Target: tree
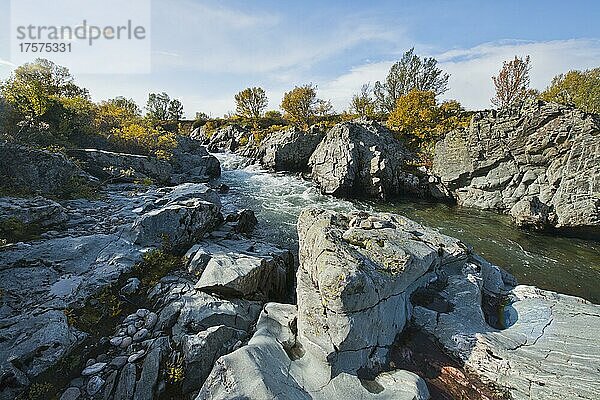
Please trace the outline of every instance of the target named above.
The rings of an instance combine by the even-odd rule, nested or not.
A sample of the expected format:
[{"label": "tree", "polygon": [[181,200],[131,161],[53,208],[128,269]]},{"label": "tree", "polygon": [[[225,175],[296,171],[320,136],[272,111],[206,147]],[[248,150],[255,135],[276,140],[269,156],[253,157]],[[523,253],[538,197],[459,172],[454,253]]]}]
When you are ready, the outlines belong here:
[{"label": "tree", "polygon": [[395,108],[389,116],[387,123],[389,128],[398,132],[398,136],[407,138],[414,141],[430,141],[460,126],[465,126],[468,121],[464,114],[464,110],[458,102],[451,100],[438,105],[435,93],[431,91],[424,91],[412,90],[407,95],[401,96],[398,100]]},{"label": "tree", "polygon": [[285,93],[280,107],[285,111],[285,117],[293,124],[303,127],[308,127],[316,112],[317,100],[316,85],[308,84],[303,86],[297,87],[290,91]]},{"label": "tree", "polygon": [[333,106],[329,100],[323,100],[319,99],[316,101],[315,108],[315,114],[321,117],[325,117],[332,114],[333,112]]},{"label": "tree", "polygon": [[408,94],[411,90],[430,91],[437,95],[439,95],[447,91],[447,83],[450,76],[437,67],[437,61],[433,58],[421,58],[414,54],[414,47],[404,54],[402,58],[392,66],[384,83],[377,81],[374,87],[374,93],[379,110],[385,113],[391,112],[394,108],[398,99],[402,96]]},{"label": "tree", "polygon": [[43,116],[52,106],[53,102],[60,98],[80,97],[89,98],[88,90],[79,87],[74,83],[74,79],[67,68],[57,65],[47,59],[38,59],[31,63],[27,63],[17,67],[13,73],[0,87],[0,93],[13,108],[22,115],[23,119],[37,119]]},{"label": "tree", "polygon": [[167,115],[167,120],[178,121],[183,117],[183,107],[182,103],[178,100],[174,99],[170,101],[168,108]]},{"label": "tree", "polygon": [[148,100],[146,105],[147,115],[152,119],[160,121],[164,121],[168,119],[169,113],[169,106],[171,102],[170,98],[167,93],[164,92],[160,93],[149,93]]},{"label": "tree", "polygon": [[502,68],[497,77],[492,77],[495,87],[496,93],[495,97],[491,99],[492,104],[497,107],[502,108],[512,105],[516,102],[521,101],[528,95],[530,82],[529,73],[531,68],[530,61],[530,57],[526,56],[525,60],[516,56],[513,60],[504,62]]},{"label": "tree", "polygon": [[600,67],[589,70],[581,71],[574,70],[554,77],[551,84],[541,95],[541,99],[558,103],[576,106],[586,112],[593,113],[600,113]]},{"label": "tree", "polygon": [[107,100],[106,102],[124,110],[130,115],[135,116],[141,116],[141,111],[138,105],[133,99],[129,98],[129,99],[122,96],[115,97],[117,98]]},{"label": "tree", "polygon": [[259,87],[255,87],[251,88],[246,88],[235,95],[236,107],[236,114],[242,117],[257,119],[262,115],[268,104],[268,100],[265,91]]},{"label": "tree", "polygon": [[362,117],[372,117],[375,113],[375,102],[372,97],[372,91],[369,84],[363,84],[358,94],[353,95],[350,106],[350,112],[358,115]]}]

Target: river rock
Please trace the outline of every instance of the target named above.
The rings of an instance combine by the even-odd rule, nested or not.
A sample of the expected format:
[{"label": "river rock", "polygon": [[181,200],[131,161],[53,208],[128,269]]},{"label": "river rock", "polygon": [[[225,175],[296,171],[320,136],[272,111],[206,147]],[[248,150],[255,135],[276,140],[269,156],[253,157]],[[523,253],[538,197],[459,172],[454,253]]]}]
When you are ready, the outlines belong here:
[{"label": "river rock", "polygon": [[211,136],[207,147],[210,152],[236,151],[240,145],[240,140],[244,137],[248,137],[248,132],[240,126],[233,124],[217,129]]},{"label": "river rock", "polygon": [[0,198],[0,231],[5,230],[11,222],[17,222],[19,225],[29,227],[41,231],[51,229],[61,229],[65,227],[68,217],[63,206],[54,201],[39,196],[27,199],[22,198],[6,197]]},{"label": "river rock", "polygon": [[425,188],[428,184],[426,178],[423,184],[419,178],[413,173],[407,172],[406,162],[414,157],[401,142],[394,138],[392,132],[375,122],[359,120],[358,121],[341,123],[332,128],[318,146],[310,158],[309,165],[312,170],[312,178],[319,186],[323,193],[343,197],[363,197],[382,198],[402,194],[425,194]]},{"label": "river rock", "polygon": [[102,362],[98,362],[86,367],[82,372],[81,374],[82,376],[86,376],[95,375],[101,372],[106,367],[107,363]]},{"label": "river rock", "polygon": [[242,398],[269,399],[283,396],[287,399],[330,399],[347,398],[366,399],[370,398],[385,399],[425,400],[430,398],[426,383],[415,374],[401,370],[379,374],[369,384],[376,389],[368,389],[367,381],[361,381],[354,375],[343,373],[332,375],[327,363],[322,363],[309,354],[305,354],[303,347],[297,340],[296,321],[296,306],[270,303],[265,306],[257,325],[256,332],[247,345],[226,356],[219,358],[195,400]]},{"label": "river rock", "polygon": [[415,306],[413,316],[415,323],[441,343],[447,351],[462,362],[470,373],[479,377],[486,386],[497,389],[499,396],[516,399],[545,399],[568,398],[597,399],[600,395],[600,389],[596,383],[597,367],[600,363],[597,328],[600,322],[600,306],[592,304],[582,299],[543,290],[529,286],[517,286],[506,292],[507,304],[495,311],[500,317],[501,326],[494,328],[487,323],[485,314],[482,310],[482,302],[489,286],[483,278],[479,263],[466,263],[461,270],[449,277],[447,285],[440,294],[454,306],[445,312],[439,312],[420,306]]},{"label": "river rock", "polygon": [[247,240],[225,240],[214,242],[201,242],[188,251],[186,258],[191,260],[188,268],[201,276],[194,287],[201,290],[218,294],[257,300],[276,299],[282,299],[286,297],[286,291],[291,284],[294,268],[294,259],[292,253],[286,250],[281,250],[273,246],[258,242]]},{"label": "river rock", "polygon": [[183,393],[189,393],[199,390],[212,369],[217,359],[221,356],[230,352],[238,341],[246,337],[248,332],[222,325],[218,325],[209,328],[194,335],[186,335],[182,341],[182,353],[184,357],[185,365],[185,371],[183,383]]},{"label": "river rock", "polygon": [[105,382],[101,377],[96,375],[91,378],[88,382],[87,386],[86,387],[86,392],[91,396],[93,396],[100,391],[103,386],[104,386]]},{"label": "river rock", "polygon": [[87,172],[103,181],[122,182],[133,182],[149,179],[154,182],[160,184],[169,183],[174,168],[167,161],[159,159],[155,157],[133,154],[120,153],[102,150],[92,149],[72,149],[68,151],[68,155],[78,160],[83,169]]},{"label": "river rock", "polygon": [[221,169],[219,161],[213,156],[208,153],[207,149],[198,142],[187,137],[181,136],[177,136],[177,146],[172,152],[172,156],[167,160],[173,168],[173,172],[170,178],[170,182],[174,184],[179,184],[189,182],[199,183],[203,182],[207,182],[211,179],[218,178],[221,174]]},{"label": "river rock", "polygon": [[78,184],[94,183],[95,179],[86,173],[73,162],[68,159],[64,154],[30,148],[22,145],[0,141],[0,174],[3,178],[0,182],[0,188],[9,192],[34,193],[46,196],[58,196],[69,195]]},{"label": "river rock", "polygon": [[598,146],[600,139],[600,119],[595,115],[587,114],[572,107],[530,99],[513,107],[496,111],[483,111],[475,114],[468,129],[450,132],[436,145],[433,169],[453,195],[458,203],[462,205],[511,213],[516,217],[518,223],[537,228],[544,227],[598,233],[600,225],[600,153]]},{"label": "river rock", "polygon": [[76,400],[80,398],[81,392],[79,388],[73,387],[68,387],[63,393],[60,398],[60,400]]},{"label": "river rock", "polygon": [[311,156],[325,135],[320,130],[313,130],[307,132],[294,127],[291,127],[284,130],[273,132],[260,144],[262,157],[259,161],[266,168],[277,171],[294,171],[305,172],[309,170],[308,163]]},{"label": "river rock", "polygon": [[372,368],[376,370],[383,361],[389,349],[410,318],[410,294],[431,277],[431,272],[467,258],[467,248],[461,242],[425,228],[403,217],[390,214],[372,215],[361,213],[347,215],[315,209],[309,209],[302,212],[297,223],[300,243],[300,266],[297,273],[298,321],[298,337],[308,351],[332,365],[333,373],[345,372],[354,373],[362,368]]},{"label": "river rock", "polygon": [[220,204],[211,203],[197,198],[187,200],[169,204],[143,214],[135,223],[133,227],[135,238],[135,243],[146,246],[161,245],[166,236],[169,240],[169,244],[177,248],[182,248],[199,240],[206,233],[214,228],[221,219]]}]

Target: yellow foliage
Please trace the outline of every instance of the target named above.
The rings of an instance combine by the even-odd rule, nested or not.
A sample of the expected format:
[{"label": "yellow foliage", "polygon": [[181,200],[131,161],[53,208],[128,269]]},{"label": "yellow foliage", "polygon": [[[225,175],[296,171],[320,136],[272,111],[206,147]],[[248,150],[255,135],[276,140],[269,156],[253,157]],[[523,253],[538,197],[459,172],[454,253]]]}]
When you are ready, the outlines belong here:
[{"label": "yellow foliage", "polygon": [[126,148],[132,147],[147,154],[156,156],[160,158],[166,159],[170,158],[172,151],[177,145],[175,134],[168,132],[160,131],[152,127],[143,125],[137,123],[133,123],[122,128],[113,128],[111,139],[120,145]]},{"label": "yellow foliage", "polygon": [[589,113],[600,113],[600,67],[585,71],[570,71],[564,75],[560,74],[553,79],[551,85],[541,94],[540,98],[546,101],[556,102],[564,104],[573,105]]},{"label": "yellow foliage", "polygon": [[424,91],[412,90],[406,95],[400,97],[397,101],[396,106],[389,116],[387,123],[388,127],[398,132],[398,136],[407,138],[414,141],[428,141],[433,140],[447,132],[462,126],[466,126],[468,122],[464,115],[464,110],[457,101],[448,101],[438,105],[433,92],[429,91]]}]

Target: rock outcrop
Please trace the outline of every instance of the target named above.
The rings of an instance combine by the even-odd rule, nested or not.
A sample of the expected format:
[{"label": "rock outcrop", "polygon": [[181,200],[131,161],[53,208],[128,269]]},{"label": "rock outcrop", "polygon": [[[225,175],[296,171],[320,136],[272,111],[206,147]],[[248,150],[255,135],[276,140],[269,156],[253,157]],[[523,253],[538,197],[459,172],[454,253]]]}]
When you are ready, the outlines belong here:
[{"label": "rock outcrop", "polygon": [[77,185],[93,182],[93,178],[62,154],[48,151],[35,149],[17,144],[0,141],[0,189],[9,193],[15,192],[20,193],[33,193],[48,196],[63,196],[68,195],[75,190]]},{"label": "rock outcrop", "polygon": [[427,179],[423,181],[416,175],[417,171],[409,172],[406,163],[413,157],[400,141],[396,140],[391,132],[374,121],[358,121],[338,124],[327,133],[310,158],[309,164],[312,170],[312,177],[319,186],[324,194],[329,194],[341,197],[361,197],[382,198],[402,194],[427,194]]},{"label": "rock outcrop", "polygon": [[210,152],[236,151],[240,145],[242,138],[247,137],[248,133],[245,129],[237,125],[228,125],[218,129],[209,137],[205,141]]},{"label": "rock outcrop", "polygon": [[221,175],[220,166],[218,160],[209,154],[204,146],[188,138],[177,137],[178,145],[173,151],[169,159],[162,160],[155,157],[106,151],[93,149],[75,149],[67,151],[70,156],[79,160],[82,166],[86,171],[104,181],[121,182],[132,182],[149,180],[158,184],[178,184],[188,182],[206,182]]},{"label": "rock outcrop", "polygon": [[168,162],[152,157],[134,154],[119,153],[95,149],[73,149],[68,151],[69,156],[78,160],[83,169],[92,175],[103,181],[120,182],[129,182],[142,181],[148,179],[157,183],[162,184],[170,182],[170,177],[173,172],[173,168]]},{"label": "rock outcrop", "polygon": [[461,205],[500,211],[512,214],[519,225],[548,228],[600,232],[600,118],[571,107],[529,99],[522,104],[506,110],[480,112],[475,114],[468,129],[451,132],[436,145],[434,171]]},{"label": "rock outcrop", "polygon": [[65,208],[55,201],[38,196],[30,199],[8,197],[0,198],[0,240],[4,235],[9,236],[16,234],[19,235],[26,234],[28,231],[35,235],[51,229],[61,230],[65,228],[68,218]]},{"label": "rock outcrop", "polygon": [[197,400],[243,398],[268,399],[282,397],[293,399],[345,398],[428,399],[430,395],[423,378],[429,379],[427,370],[422,377],[398,368],[390,358],[390,349],[410,360],[402,336],[408,327],[421,330],[438,342],[468,371],[456,385],[463,385],[471,392],[483,386],[479,398],[549,399],[561,397],[595,399],[600,395],[596,382],[600,354],[596,332],[600,308],[583,300],[517,284],[511,275],[482,259],[463,243],[397,215],[356,213],[346,215],[328,211],[311,209],[303,211],[299,219],[300,263],[297,274],[297,306],[268,303],[260,315],[255,332],[248,344],[219,359],[198,394]]},{"label": "rock outcrop", "polygon": [[[133,198],[128,191],[136,186],[113,185],[109,187],[102,200],[77,200],[65,201],[64,206],[54,207],[52,202],[42,204],[67,215],[63,229],[42,234],[40,240],[0,247],[0,295],[2,299],[0,310],[0,374],[1,380],[0,399],[13,399],[41,374],[55,366],[89,335],[75,328],[69,319],[73,311],[82,307],[94,296],[115,282],[141,260],[147,246],[159,246],[164,238],[156,236],[159,231],[171,236],[166,239],[175,246],[199,239],[220,221],[220,202],[217,194],[202,184],[188,184],[180,187],[155,189],[137,193]],[[148,387],[153,387],[159,362],[165,355],[163,345],[146,343],[142,348],[148,355],[141,371],[140,398],[147,398]],[[78,389],[92,395],[114,383],[111,370],[100,376],[102,361],[86,372],[89,376],[86,387],[74,387],[70,393]],[[143,315],[148,333],[138,328],[131,338],[135,351],[142,350],[140,343],[153,337],[147,336],[158,320]],[[115,389],[130,393],[131,379],[123,375],[123,384]],[[31,204],[41,204],[39,199],[33,199]],[[33,209],[24,218],[36,214]],[[160,227],[155,227],[156,219],[160,219]],[[133,384],[137,380],[133,368]]]},{"label": "rock outcrop", "polygon": [[262,156],[259,161],[261,165],[271,170],[280,171],[304,172],[309,170],[308,164],[311,156],[325,135],[318,130],[314,129],[308,132],[293,127],[281,131],[275,132],[268,136],[260,145],[261,149],[259,152]]}]

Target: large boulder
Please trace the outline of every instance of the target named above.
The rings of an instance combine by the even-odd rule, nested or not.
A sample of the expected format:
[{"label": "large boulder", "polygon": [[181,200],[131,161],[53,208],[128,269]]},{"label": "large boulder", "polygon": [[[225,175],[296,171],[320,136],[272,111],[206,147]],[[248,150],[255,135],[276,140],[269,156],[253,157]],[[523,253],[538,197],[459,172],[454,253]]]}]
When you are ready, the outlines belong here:
[{"label": "large boulder", "polygon": [[179,194],[167,202],[154,202],[156,207],[146,212],[137,219],[133,225],[134,243],[144,246],[158,246],[166,242],[175,249],[184,249],[199,240],[222,220],[220,201],[215,197],[213,189],[207,189],[195,195],[189,193],[189,185],[185,185],[187,190],[183,191],[175,190],[174,192]]},{"label": "large boulder", "polygon": [[44,150],[40,150],[12,143],[0,141],[0,190],[9,192],[41,194],[47,196],[67,196],[76,190],[78,185],[94,182],[93,178],[62,154]]},{"label": "large boulder", "polygon": [[199,142],[183,136],[177,136],[178,146],[173,150],[172,155],[168,161],[173,166],[173,173],[170,178],[171,183],[178,184],[188,182],[207,182],[211,179],[219,177],[221,173],[220,163],[215,157],[209,154],[205,146],[202,146]]},{"label": "large boulder", "polygon": [[528,226],[599,232],[600,228],[600,151],[598,147],[600,140],[600,118],[596,115],[587,114],[572,107],[530,99],[514,107],[497,111],[484,111],[475,114],[468,129],[450,132],[436,146],[433,171],[453,195],[458,203],[462,205],[511,213],[520,225]]},{"label": "large boulder", "polygon": [[215,152],[236,151],[240,145],[241,138],[249,136],[247,130],[240,126],[233,124],[217,129],[210,137],[208,144],[208,150],[211,152]]},{"label": "large boulder", "polygon": [[320,187],[323,193],[343,197],[361,197],[384,198],[390,196],[407,193],[416,194],[426,194],[427,180],[423,181],[415,175],[417,171],[409,172],[406,166],[406,162],[413,157],[400,141],[394,138],[391,132],[375,122],[359,120],[358,121],[341,123],[332,128],[318,146],[310,158],[309,165],[312,170],[312,176],[314,180]]},{"label": "large boulder", "polygon": [[298,171],[303,172],[308,170],[308,163],[311,156],[325,135],[320,130],[312,130],[308,132],[292,127],[281,131],[275,132],[270,135],[260,144],[262,157],[259,161],[265,167],[277,171]]},{"label": "large boulder", "polygon": [[162,184],[170,182],[170,177],[173,172],[172,166],[166,161],[153,157],[134,154],[119,153],[102,150],[92,149],[70,149],[67,154],[79,161],[80,165],[90,174],[104,181],[123,182],[134,182],[149,179],[158,183]]},{"label": "large boulder", "polygon": [[392,215],[373,216],[363,213],[346,216],[341,214],[315,209],[302,211],[298,221],[298,230],[300,242],[300,266],[297,273],[298,321],[298,338],[303,343],[305,350],[331,364],[333,373],[345,372],[354,373],[362,369],[376,370],[384,363],[388,350],[410,318],[410,297],[413,291],[424,285],[435,271],[467,258],[467,248],[461,242],[420,226],[404,217]]}]

